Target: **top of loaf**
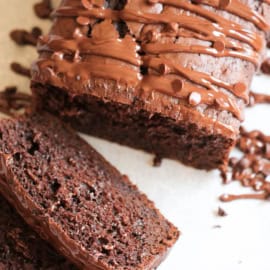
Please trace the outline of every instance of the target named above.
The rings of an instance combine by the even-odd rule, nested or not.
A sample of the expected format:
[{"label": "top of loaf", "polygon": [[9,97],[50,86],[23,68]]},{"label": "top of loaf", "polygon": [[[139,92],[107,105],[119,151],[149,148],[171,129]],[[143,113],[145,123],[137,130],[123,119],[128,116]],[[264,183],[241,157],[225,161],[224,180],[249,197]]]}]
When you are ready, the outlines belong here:
[{"label": "top of loaf", "polygon": [[185,107],[210,119],[236,128],[243,118],[242,109],[248,101],[248,92],[252,77],[262,58],[265,48],[265,36],[270,30],[269,19],[270,6],[269,0],[258,1],[254,0],[129,0],[64,0],[61,5],[54,13],[54,24],[49,35],[42,38],[39,44],[40,59],[33,65],[32,73],[33,81],[49,84],[80,94],[91,94],[107,100],[130,104],[139,99],[142,103],[142,108],[167,115],[177,119],[181,113],[181,107]]}]

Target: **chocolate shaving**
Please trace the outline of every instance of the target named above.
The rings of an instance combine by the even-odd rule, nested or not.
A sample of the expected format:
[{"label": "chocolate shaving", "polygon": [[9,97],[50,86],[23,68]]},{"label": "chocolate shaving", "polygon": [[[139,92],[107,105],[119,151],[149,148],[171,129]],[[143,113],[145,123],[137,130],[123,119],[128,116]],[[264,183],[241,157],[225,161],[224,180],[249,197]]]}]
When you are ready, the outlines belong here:
[{"label": "chocolate shaving", "polygon": [[23,66],[20,63],[14,62],[12,64],[11,62],[10,68],[11,66],[11,70],[17,74],[28,77],[29,78],[31,77],[31,73],[30,69]]},{"label": "chocolate shaving", "polygon": [[3,113],[13,117],[17,115],[18,115],[20,110],[26,110],[30,107],[32,98],[31,95],[25,93],[19,92],[18,93],[17,87],[13,86],[9,86],[11,87],[7,87],[2,91],[0,93],[0,111]]},{"label": "chocolate shaving", "polygon": [[11,38],[16,44],[21,46],[28,45],[36,46],[38,41],[38,37],[42,34],[42,30],[38,27],[33,27],[35,28],[32,28],[31,32],[25,31],[27,30],[22,30],[16,29],[10,32],[10,36]]},{"label": "chocolate shaving", "polygon": [[263,62],[261,66],[261,71],[265,74],[270,75],[270,58],[266,58]]},{"label": "chocolate shaving", "polygon": [[251,107],[255,106],[257,104],[270,104],[270,95],[260,93],[256,93],[251,91],[249,95],[249,105],[247,106]]},{"label": "chocolate shaving", "polygon": [[46,19],[50,18],[51,13],[53,9],[52,6],[51,0],[42,0],[41,2],[34,5],[34,8],[33,6],[36,16],[39,17],[41,19]]},{"label": "chocolate shaving", "polygon": [[[241,186],[252,188],[256,193],[235,195],[229,194],[223,194],[220,198],[221,201],[226,202],[239,199],[262,199],[264,200],[269,199],[270,195],[270,136],[265,135],[260,131],[255,130],[248,133],[242,126],[240,132],[240,136],[237,142],[237,147],[243,154],[241,158],[231,158],[227,170],[222,170],[222,176],[227,182],[231,180],[238,181],[243,185]],[[229,174],[231,175],[231,179],[229,179]]]}]

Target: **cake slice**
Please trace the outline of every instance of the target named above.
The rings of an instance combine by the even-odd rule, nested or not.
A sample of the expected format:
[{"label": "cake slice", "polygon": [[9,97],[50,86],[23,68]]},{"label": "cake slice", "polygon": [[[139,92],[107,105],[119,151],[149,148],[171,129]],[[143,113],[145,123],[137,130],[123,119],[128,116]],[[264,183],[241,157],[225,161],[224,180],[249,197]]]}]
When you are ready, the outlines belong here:
[{"label": "cake slice", "polygon": [[65,0],[54,13],[54,21],[50,34],[41,39],[38,48],[40,57],[32,68],[32,88],[37,108],[42,108],[60,116],[80,131],[148,151],[162,157],[167,157],[180,160],[186,164],[205,169],[217,168],[227,164],[228,156],[238,135],[240,123],[243,119],[243,110],[248,101],[248,94],[251,81],[265,51],[266,36],[269,32],[270,12],[270,0],[233,0],[229,1],[213,0],[131,0],[127,1],[121,0],[92,1],[86,0]]},{"label": "cake slice", "polygon": [[179,236],[178,230],[160,214],[152,202],[133,185],[126,176],[122,175],[73,131],[60,121],[45,113],[23,117],[16,119],[8,119],[0,121],[0,158],[1,162],[0,173],[0,191],[31,227],[39,233],[41,237],[51,243],[53,247],[65,256],[79,268],[92,270],[97,269],[154,269],[159,265]]},{"label": "cake slice", "polygon": [[75,270],[77,268],[67,261],[64,257],[60,255],[49,245],[36,234],[22,219],[3,197],[0,195],[0,270],[33,270],[37,269],[42,270]]}]

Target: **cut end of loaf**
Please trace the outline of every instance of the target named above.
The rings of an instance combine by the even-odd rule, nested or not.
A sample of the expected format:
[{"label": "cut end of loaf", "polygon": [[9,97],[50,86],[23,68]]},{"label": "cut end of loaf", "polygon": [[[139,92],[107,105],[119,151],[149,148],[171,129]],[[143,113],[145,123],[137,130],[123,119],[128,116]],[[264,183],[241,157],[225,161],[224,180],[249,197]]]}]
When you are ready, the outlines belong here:
[{"label": "cut end of loaf", "polygon": [[128,178],[123,176],[71,130],[59,121],[47,114],[42,114],[16,120],[3,120],[0,124],[0,155],[5,164],[7,172],[5,183],[1,183],[3,195],[7,197],[14,205],[27,222],[37,230],[75,263],[81,267],[89,265],[103,269],[151,269],[159,264],[169,249],[179,236],[179,232],[171,223],[167,221],[147,198],[139,192],[136,186],[132,185]]}]

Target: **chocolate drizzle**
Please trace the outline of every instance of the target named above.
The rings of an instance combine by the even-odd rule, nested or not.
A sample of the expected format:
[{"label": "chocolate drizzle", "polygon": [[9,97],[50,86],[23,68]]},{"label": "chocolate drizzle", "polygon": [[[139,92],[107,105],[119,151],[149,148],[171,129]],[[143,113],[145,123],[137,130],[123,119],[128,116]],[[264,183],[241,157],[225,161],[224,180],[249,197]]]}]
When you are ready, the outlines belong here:
[{"label": "chocolate drizzle", "polygon": [[[230,112],[241,121],[242,116],[237,99],[242,99],[244,103],[248,103],[248,85],[241,81],[231,84],[213,76],[175,63],[166,56],[166,54],[186,53],[195,54],[204,54],[216,57],[233,57],[250,62],[257,67],[261,62],[260,56],[265,47],[265,43],[260,31],[269,32],[270,27],[262,15],[245,4],[237,0],[226,1],[210,0],[195,1],[161,0],[153,1],[141,0],[134,3],[128,1],[124,7],[114,9],[105,7],[105,1],[98,1],[93,3],[89,1],[75,1],[71,6],[65,5],[57,9],[53,15],[57,17],[75,17],[78,25],[72,38],[67,39],[54,35],[41,39],[38,49],[40,53],[51,54],[51,59],[41,57],[33,67],[33,80],[41,80],[59,87],[63,87],[70,82],[76,80],[87,89],[92,76],[114,79],[117,83],[124,80],[127,85],[136,89],[136,94],[140,97],[141,93],[157,91],[176,98],[187,100],[189,106],[195,106],[203,104]],[[243,26],[224,17],[213,9],[222,10],[237,16],[253,24],[257,30],[252,30]],[[113,24],[126,21],[127,32],[122,39]],[[183,37],[199,39],[200,43],[185,45],[178,43],[177,39]],[[163,12],[164,7],[176,8],[185,11],[176,14],[172,12]],[[92,29],[90,36],[86,36],[82,28],[88,26]],[[149,74],[141,74],[140,70],[142,66],[149,69]],[[138,29],[140,24],[145,25],[138,35]],[[46,69],[47,75],[41,74],[42,69]],[[105,20],[100,23],[92,23],[96,20]],[[95,64],[85,59],[95,59]],[[150,25],[157,25],[156,29],[152,29]]]},{"label": "chocolate drizzle", "polygon": [[250,99],[249,103],[249,107],[251,107],[257,104],[270,104],[270,95],[260,93],[256,93],[251,91],[249,95],[249,99]]}]

